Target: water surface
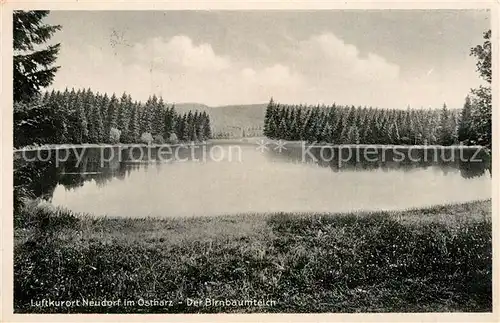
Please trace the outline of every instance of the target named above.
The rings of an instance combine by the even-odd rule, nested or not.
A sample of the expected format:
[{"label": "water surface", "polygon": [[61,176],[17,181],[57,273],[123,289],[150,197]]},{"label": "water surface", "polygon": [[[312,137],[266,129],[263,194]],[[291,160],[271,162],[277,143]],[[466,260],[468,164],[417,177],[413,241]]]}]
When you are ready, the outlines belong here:
[{"label": "water surface", "polygon": [[[176,160],[160,160],[161,154],[157,149],[123,149],[120,156],[116,150],[86,149],[79,160],[73,155],[65,162],[56,163],[53,158],[48,162],[30,162],[30,167],[41,171],[41,175],[32,185],[37,195],[45,198],[55,205],[75,211],[117,217],[135,217],[154,216],[163,217],[204,216],[224,214],[275,212],[335,212],[361,210],[402,209],[491,198],[491,163],[487,155],[483,152],[474,156],[474,148],[450,158],[450,150],[430,152],[423,161],[424,152],[418,149],[411,153],[413,161],[406,159],[401,160],[401,154],[390,151],[367,157],[343,156],[343,151],[311,149],[305,154],[302,147],[290,147],[282,151],[271,146],[261,152],[255,145],[236,146],[227,144],[212,150],[213,146],[191,150],[187,147],[179,152]],[[101,156],[106,156],[106,161],[102,163]]]}]

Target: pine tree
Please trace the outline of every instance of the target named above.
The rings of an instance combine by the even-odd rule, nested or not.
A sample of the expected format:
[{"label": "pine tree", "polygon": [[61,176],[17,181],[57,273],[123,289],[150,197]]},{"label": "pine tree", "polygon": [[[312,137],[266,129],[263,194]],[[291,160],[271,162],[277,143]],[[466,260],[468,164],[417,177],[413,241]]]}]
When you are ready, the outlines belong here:
[{"label": "pine tree", "polygon": [[205,139],[209,139],[212,138],[212,133],[211,128],[210,119],[209,115],[205,112],[203,112],[203,131],[204,137]]},{"label": "pine tree", "polygon": [[188,140],[187,133],[187,114],[182,114],[184,115],[178,115],[176,119],[176,134],[179,140],[183,141],[187,141]]},{"label": "pine tree", "polygon": [[16,102],[22,101],[27,102],[35,98],[40,92],[41,88],[49,86],[52,82],[56,72],[59,67],[53,65],[56,61],[60,46],[60,44],[51,45],[42,49],[38,49],[38,47],[48,41],[55,32],[61,29],[61,26],[44,24],[42,21],[49,13],[49,11],[14,11],[13,16],[13,47],[14,51],[13,62],[13,87],[14,91],[13,95]]},{"label": "pine tree", "polygon": [[335,113],[335,123],[333,135],[333,143],[336,144],[341,144],[344,120],[345,116],[344,115],[344,109],[343,109],[339,107],[335,107],[336,112]]},{"label": "pine tree", "polygon": [[293,132],[294,130],[294,140],[302,140],[302,129],[304,126],[304,117],[303,109],[298,107],[296,107],[296,111],[294,121],[295,121]]},{"label": "pine tree", "polygon": [[105,139],[104,132],[104,126],[101,113],[100,114],[100,109],[99,105],[96,104],[92,106],[93,111],[91,117],[89,120],[89,126],[92,130],[91,132],[89,129],[89,140],[94,143],[103,143]]},{"label": "pine tree", "polygon": [[300,116],[300,110],[296,110],[295,107],[292,111],[292,116],[293,114],[292,120],[289,127],[290,127],[290,138],[289,136],[288,140],[299,140],[300,138],[300,133],[298,123],[298,119]]},{"label": "pine tree", "polygon": [[347,143],[350,144],[359,144],[359,139],[360,139],[358,127],[355,125],[354,125],[349,128],[349,129],[347,137]]},{"label": "pine tree", "polygon": [[273,135],[272,130],[270,126],[271,120],[273,117],[274,109],[275,107],[273,98],[271,96],[271,98],[266,108],[266,111],[264,121],[264,129],[263,131],[265,136],[272,138]]},{"label": "pine tree", "polygon": [[129,109],[128,104],[129,106],[129,99],[126,93],[124,92],[121,97],[120,100],[119,104],[117,106],[117,113],[116,126],[122,133],[123,134],[127,127],[127,114]]},{"label": "pine tree", "polygon": [[430,107],[427,113],[428,123],[426,134],[427,132],[427,143],[433,145],[438,143],[438,135],[439,117],[439,112],[433,111]]},{"label": "pine tree", "polygon": [[130,119],[128,140],[133,143],[138,143],[141,135],[140,131],[139,118],[139,103],[135,102],[132,107],[131,115]]},{"label": "pine tree", "polygon": [[54,101],[50,104],[38,102],[41,89],[50,85],[59,67],[54,66],[59,50],[59,44],[42,47],[60,27],[43,24],[42,20],[48,15],[49,11],[13,11],[13,89],[14,109],[13,114],[14,146],[19,147],[37,142],[42,143],[63,143],[67,141],[67,133],[66,116],[59,112],[65,107]]},{"label": "pine tree", "polygon": [[[395,120],[391,120],[393,121],[388,121],[388,133],[387,144],[396,145],[398,145],[402,143],[405,143],[402,139],[400,135],[399,127],[398,126],[398,122]],[[403,139],[407,142],[409,142],[409,137],[404,137],[407,139]]]},{"label": "pine tree", "polygon": [[95,97],[93,93],[89,87],[87,90],[83,92],[83,103],[85,112],[86,120],[88,121],[87,125],[88,133],[88,142],[95,143],[97,135],[96,132],[96,123],[92,121],[95,120],[94,112],[95,112],[94,105],[95,107]]},{"label": "pine tree", "polygon": [[107,133],[108,111],[110,101],[106,93],[102,96],[102,98],[100,102],[100,107],[101,117],[103,121],[103,132],[104,134]]},{"label": "pine tree", "polygon": [[134,104],[132,100],[132,98],[130,94],[128,94],[127,97],[127,102],[124,117],[124,139],[128,142],[133,142],[131,138],[132,134],[130,133],[132,132],[130,123],[131,121],[131,115],[134,108]]},{"label": "pine tree", "polygon": [[321,135],[320,136],[322,141],[324,141],[328,143],[333,143],[333,128],[329,121],[327,120],[325,125],[323,126]]},{"label": "pine tree", "polygon": [[343,126],[340,138],[340,143],[344,144],[349,143],[350,143],[349,136],[349,132],[351,129],[351,127],[355,126],[355,114],[356,108],[353,106],[349,107],[351,108],[346,109],[346,115],[344,119],[343,120]]},{"label": "pine tree", "polygon": [[163,137],[167,140],[169,139],[174,129],[175,112],[174,107],[173,105],[170,109],[167,109],[164,115],[164,121],[163,125],[164,125],[163,133]]},{"label": "pine tree", "polygon": [[196,139],[195,137],[194,139],[195,133],[195,129],[193,115],[192,111],[190,110],[187,114],[186,120],[185,133],[185,140],[191,141],[195,141]]},{"label": "pine tree", "polygon": [[117,128],[117,119],[119,104],[115,94],[113,93],[108,106],[107,112],[106,127],[105,131],[107,142],[109,142],[109,135],[112,128]]},{"label": "pine tree", "polygon": [[369,113],[372,111],[367,111],[363,120],[361,126],[359,130],[360,138],[360,143],[365,144],[371,144],[373,139],[373,128],[372,115]]},{"label": "pine tree", "polygon": [[310,110],[307,117],[304,128],[303,127],[302,137],[305,141],[310,142],[312,142],[316,139],[312,137],[315,131],[314,129],[316,121],[315,114],[313,110]]},{"label": "pine tree", "polygon": [[140,121],[140,125],[141,133],[146,133],[144,132],[151,133],[152,131],[152,112],[153,108],[152,106],[153,102],[151,96],[146,102],[141,112]]},{"label": "pine tree", "polygon": [[165,106],[162,98],[158,99],[154,94],[151,101],[151,129],[152,133],[154,136],[163,135],[164,125],[163,127],[164,118],[163,114],[164,112]]},{"label": "pine tree", "polygon": [[446,105],[447,104],[443,104],[443,108],[441,110],[439,122],[438,133],[438,141],[440,145],[451,145],[453,141],[452,136],[452,132],[450,118],[450,113]]},{"label": "pine tree", "polygon": [[278,127],[279,138],[281,139],[285,139],[288,138],[287,126],[286,123],[285,118],[282,118]]},{"label": "pine tree", "polygon": [[88,124],[84,109],[83,97],[79,91],[76,96],[74,104],[75,106],[75,116],[76,120],[75,135],[75,139],[76,143],[84,143],[88,142],[88,127],[87,129]]}]

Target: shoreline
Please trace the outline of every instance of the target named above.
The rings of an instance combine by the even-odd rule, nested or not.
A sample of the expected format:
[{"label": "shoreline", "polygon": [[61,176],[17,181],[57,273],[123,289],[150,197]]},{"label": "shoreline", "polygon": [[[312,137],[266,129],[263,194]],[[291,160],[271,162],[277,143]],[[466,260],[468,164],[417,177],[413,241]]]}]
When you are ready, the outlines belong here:
[{"label": "shoreline", "polygon": [[324,144],[314,143],[309,143],[302,141],[283,141],[271,139],[255,138],[251,139],[211,139],[204,142],[191,142],[164,144],[153,144],[149,145],[145,144],[62,144],[53,144],[37,146],[31,146],[20,148],[13,148],[13,153],[30,151],[49,150],[72,149],[95,148],[127,148],[134,147],[151,148],[172,147],[198,145],[223,144],[228,144],[259,145],[261,140],[267,140],[266,143],[278,143],[282,142],[295,147],[301,147],[304,145],[314,148],[351,148],[362,149],[366,148],[387,149],[405,149],[409,148],[426,149],[482,149],[490,154],[492,150],[484,146],[476,145],[471,146],[463,145],[452,145],[448,146],[438,145],[392,145],[370,144],[342,144],[338,145],[325,143]]},{"label": "shoreline", "polygon": [[468,201],[443,203],[397,209],[359,209],[348,211],[314,212],[315,211],[305,212],[286,211],[268,212],[253,212],[231,213],[225,213],[210,215],[171,216],[173,217],[152,216],[148,215],[144,216],[131,217],[111,216],[104,214],[97,214],[81,212],[77,212],[62,206],[56,206],[44,199],[39,198],[31,199],[27,203],[32,203],[34,207],[43,208],[49,212],[58,213],[70,213],[77,217],[95,220],[115,220],[142,221],[146,220],[157,221],[181,221],[185,220],[192,221],[205,221],[208,219],[213,219],[245,217],[264,217],[278,215],[290,215],[307,217],[312,215],[322,217],[350,216],[355,215],[359,217],[370,216],[380,214],[396,215],[400,214],[409,213],[422,212],[426,213],[430,210],[452,208],[464,205],[471,205],[492,203],[492,197],[488,198],[472,200]]}]

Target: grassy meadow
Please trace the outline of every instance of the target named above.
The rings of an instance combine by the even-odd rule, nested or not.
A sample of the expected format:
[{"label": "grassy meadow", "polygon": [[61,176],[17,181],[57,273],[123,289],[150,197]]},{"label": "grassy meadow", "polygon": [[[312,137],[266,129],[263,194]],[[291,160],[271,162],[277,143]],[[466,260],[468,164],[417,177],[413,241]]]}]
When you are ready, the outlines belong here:
[{"label": "grassy meadow", "polygon": [[[343,214],[246,214],[216,217],[119,219],[77,214],[29,203],[15,215],[14,286],[15,312],[174,313],[247,312],[401,312],[456,311],[488,312],[492,310],[492,292],[491,200],[394,212],[363,212]],[[43,299],[62,300],[135,300],[135,306],[86,307],[82,306],[32,307],[31,302]],[[186,299],[242,299],[275,300],[274,306],[188,306]],[[167,306],[139,306],[139,299],[173,301]]]}]

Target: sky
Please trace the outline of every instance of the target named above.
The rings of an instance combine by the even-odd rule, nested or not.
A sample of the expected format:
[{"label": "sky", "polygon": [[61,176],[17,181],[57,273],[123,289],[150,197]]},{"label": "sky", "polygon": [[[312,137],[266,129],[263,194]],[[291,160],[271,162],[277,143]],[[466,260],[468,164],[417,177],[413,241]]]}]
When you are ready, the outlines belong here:
[{"label": "sky", "polygon": [[364,105],[384,108],[429,107],[441,107],[445,101],[449,107],[460,108],[470,89],[482,83],[476,71],[474,58],[469,56],[470,48],[482,42],[482,33],[490,28],[490,13],[485,10],[330,10],[326,11],[52,11],[46,21],[51,24],[58,24],[63,27],[50,41],[62,44],[57,64],[61,66],[52,85],[53,89],[88,88],[103,93],[120,95],[126,91],[135,100],[145,101],[152,94],[161,95],[169,103],[196,102],[214,106],[236,104],[266,103],[270,98],[283,103]]}]

